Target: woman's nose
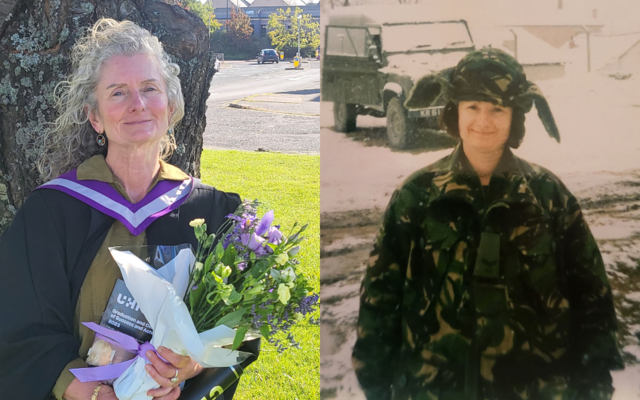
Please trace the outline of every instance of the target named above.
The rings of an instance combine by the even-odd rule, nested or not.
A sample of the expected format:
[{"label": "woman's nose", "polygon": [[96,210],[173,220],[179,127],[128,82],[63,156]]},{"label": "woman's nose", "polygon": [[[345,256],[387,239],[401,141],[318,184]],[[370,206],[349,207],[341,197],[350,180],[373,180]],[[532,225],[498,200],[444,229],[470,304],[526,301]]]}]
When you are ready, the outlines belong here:
[{"label": "woman's nose", "polygon": [[491,125],[492,123],[492,116],[490,111],[489,110],[481,109],[479,113],[477,114],[476,119],[476,124],[481,127],[487,127]]},{"label": "woman's nose", "polygon": [[130,101],[129,111],[131,112],[140,111],[145,111],[146,109],[146,105],[145,100],[138,91],[133,91]]}]

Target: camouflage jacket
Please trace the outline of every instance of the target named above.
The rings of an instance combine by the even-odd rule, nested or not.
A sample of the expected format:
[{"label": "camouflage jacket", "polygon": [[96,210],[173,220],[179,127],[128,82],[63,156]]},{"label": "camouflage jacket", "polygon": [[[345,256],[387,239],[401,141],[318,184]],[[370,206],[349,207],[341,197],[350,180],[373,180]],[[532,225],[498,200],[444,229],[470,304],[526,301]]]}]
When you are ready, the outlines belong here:
[{"label": "camouflage jacket", "polygon": [[394,193],[383,220],[362,286],[357,339],[353,352],[354,368],[368,399],[418,400],[429,399],[610,399],[613,391],[609,370],[623,367],[616,337],[616,321],[611,292],[600,253],[576,200],[558,178],[545,169],[519,159],[506,148],[488,186],[483,187],[459,146],[451,155],[415,173]]}]

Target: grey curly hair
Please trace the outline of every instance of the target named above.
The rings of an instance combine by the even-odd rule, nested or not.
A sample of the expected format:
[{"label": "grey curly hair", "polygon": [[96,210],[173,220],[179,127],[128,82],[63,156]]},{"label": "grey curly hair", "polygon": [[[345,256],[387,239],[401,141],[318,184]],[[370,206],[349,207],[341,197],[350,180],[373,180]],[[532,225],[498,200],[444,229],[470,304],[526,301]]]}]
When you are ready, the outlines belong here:
[{"label": "grey curly hair", "polygon": [[97,154],[106,154],[107,149],[98,145],[96,141],[97,134],[88,119],[89,112],[99,110],[95,92],[99,79],[102,64],[114,56],[119,55],[131,56],[141,54],[155,57],[166,86],[169,106],[175,109],[169,120],[169,134],[162,136],[160,157],[166,159],[171,156],[176,146],[173,130],[184,115],[184,100],[178,75],[180,70],[178,65],[171,62],[161,43],[148,31],[129,21],[118,21],[103,18],[97,21],[74,46],[71,53],[72,71],[67,80],[59,83],[54,91],[59,116],[44,134],[44,152],[37,165],[43,180],[47,181],[78,167],[82,162]]}]

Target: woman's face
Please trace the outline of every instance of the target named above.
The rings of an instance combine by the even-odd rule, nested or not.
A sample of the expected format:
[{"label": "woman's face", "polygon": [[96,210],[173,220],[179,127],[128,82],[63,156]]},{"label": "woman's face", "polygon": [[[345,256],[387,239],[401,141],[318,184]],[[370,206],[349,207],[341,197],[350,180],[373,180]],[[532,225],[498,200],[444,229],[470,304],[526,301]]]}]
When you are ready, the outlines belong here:
[{"label": "woman's face", "polygon": [[512,108],[499,106],[489,102],[477,101],[460,101],[458,107],[460,136],[466,151],[470,150],[483,153],[492,152],[501,152],[509,136],[512,116]]},{"label": "woman's face", "polygon": [[110,150],[119,147],[135,147],[143,144],[157,142],[166,134],[173,109],[169,107],[165,83],[160,73],[158,64],[153,58],[145,55],[135,55],[130,57],[126,56],[115,56],[103,63],[99,81],[96,91],[98,102],[98,113],[92,111],[89,116],[90,121],[97,132],[104,132],[109,142]]}]

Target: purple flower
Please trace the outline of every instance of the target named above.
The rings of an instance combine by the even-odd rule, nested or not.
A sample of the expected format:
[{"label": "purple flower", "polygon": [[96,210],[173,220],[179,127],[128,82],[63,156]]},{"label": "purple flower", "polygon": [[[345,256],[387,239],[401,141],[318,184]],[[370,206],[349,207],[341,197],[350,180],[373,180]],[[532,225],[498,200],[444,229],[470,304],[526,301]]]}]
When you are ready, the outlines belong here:
[{"label": "purple flower", "polygon": [[251,217],[244,219],[243,222],[241,224],[241,229],[246,229],[250,228],[254,221],[255,220]]},{"label": "purple flower", "polygon": [[282,242],[282,239],[283,235],[282,234],[277,227],[273,226],[275,227],[270,227],[268,231],[268,242],[273,244],[278,245]]},{"label": "purple flower", "polygon": [[271,210],[264,214],[264,215],[261,219],[259,224],[255,231],[256,233],[257,234],[261,236],[265,234],[269,228],[274,218],[274,214],[273,210]]},{"label": "purple flower", "polygon": [[227,234],[223,242],[223,248],[226,249],[231,242],[232,240],[232,234]]},{"label": "purple flower", "polygon": [[263,247],[262,246],[262,245],[265,241],[265,239],[259,236],[255,233],[253,233],[249,242],[248,243],[248,248],[252,250],[258,254],[257,250]]},{"label": "purple flower", "polygon": [[237,265],[238,270],[243,271],[246,267],[246,263],[242,262]]},{"label": "purple flower", "polygon": [[193,290],[197,290],[198,286],[196,286],[198,285],[194,286],[190,289]]},{"label": "purple flower", "polygon": [[268,252],[264,247],[260,246],[257,249],[253,250],[256,256],[260,257],[268,254]]},{"label": "purple flower", "polygon": [[242,233],[240,237],[242,245],[246,246],[249,244],[251,237],[251,235],[247,233]]},{"label": "purple flower", "polygon": [[241,217],[234,214],[230,214],[226,216],[226,218],[234,220],[240,222],[242,221],[242,219]]}]

